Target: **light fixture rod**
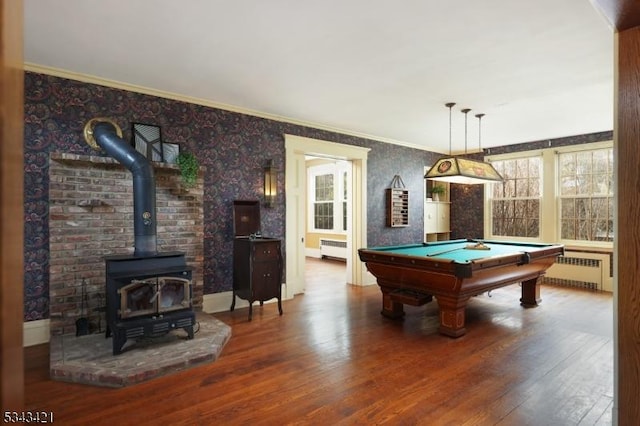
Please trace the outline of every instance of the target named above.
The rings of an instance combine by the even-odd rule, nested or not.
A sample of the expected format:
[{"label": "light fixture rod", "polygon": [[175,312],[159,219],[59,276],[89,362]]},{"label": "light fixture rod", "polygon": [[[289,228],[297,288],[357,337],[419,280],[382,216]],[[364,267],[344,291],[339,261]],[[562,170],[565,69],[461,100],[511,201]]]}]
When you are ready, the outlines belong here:
[{"label": "light fixture rod", "polygon": [[452,107],[455,106],[455,103],[451,102],[445,104],[445,106],[449,108],[449,155],[452,155]]},{"label": "light fixture rod", "polygon": [[465,155],[467,154],[467,115],[470,110],[471,112],[471,109],[467,108],[461,110],[465,115]]},{"label": "light fixture rod", "polygon": [[479,151],[482,152],[481,143],[481,121],[482,117],[486,114],[482,113],[480,113],[475,115],[478,119],[478,126],[479,130],[478,131],[478,135]]}]

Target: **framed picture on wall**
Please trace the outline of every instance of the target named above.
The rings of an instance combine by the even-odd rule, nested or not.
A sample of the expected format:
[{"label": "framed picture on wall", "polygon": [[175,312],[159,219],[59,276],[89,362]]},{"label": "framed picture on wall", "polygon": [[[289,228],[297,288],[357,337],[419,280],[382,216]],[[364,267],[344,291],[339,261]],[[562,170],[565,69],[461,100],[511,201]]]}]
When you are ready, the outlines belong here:
[{"label": "framed picture on wall", "polygon": [[162,144],[163,148],[163,154],[164,162],[172,164],[175,164],[178,156],[180,152],[180,148],[179,144],[171,143],[166,143],[166,142]]},{"label": "framed picture on wall", "polygon": [[133,144],[136,150],[142,154],[148,159],[152,161],[163,161],[163,144],[161,138],[161,130],[159,126],[152,125],[141,123],[133,123],[132,126]]}]

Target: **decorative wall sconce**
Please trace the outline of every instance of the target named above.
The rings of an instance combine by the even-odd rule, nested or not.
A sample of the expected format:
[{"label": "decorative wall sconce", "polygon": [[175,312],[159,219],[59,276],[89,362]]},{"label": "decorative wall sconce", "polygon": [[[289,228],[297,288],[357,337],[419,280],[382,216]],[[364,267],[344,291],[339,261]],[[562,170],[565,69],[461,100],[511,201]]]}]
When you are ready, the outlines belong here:
[{"label": "decorative wall sconce", "polygon": [[264,169],[264,187],[265,205],[268,207],[272,207],[275,201],[277,193],[277,176],[275,167],[273,165],[273,160],[269,159],[265,168]]}]

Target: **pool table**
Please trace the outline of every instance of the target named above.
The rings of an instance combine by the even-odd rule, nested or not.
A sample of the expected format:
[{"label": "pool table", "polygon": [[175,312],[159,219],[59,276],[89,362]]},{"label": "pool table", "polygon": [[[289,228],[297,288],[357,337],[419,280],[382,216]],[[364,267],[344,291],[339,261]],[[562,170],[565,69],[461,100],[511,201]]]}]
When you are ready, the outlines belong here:
[{"label": "pool table", "polygon": [[375,277],[382,293],[382,315],[391,318],[402,318],[404,314],[403,304],[420,306],[431,301],[434,295],[438,303],[440,324],[439,332],[447,336],[458,337],[465,334],[465,311],[468,300],[473,296],[501,287],[520,282],[522,287],[520,303],[525,307],[536,307],[541,301],[538,280],[555,261],[556,257],[564,253],[564,245],[462,239],[397,246],[364,248],[358,250],[360,259]]}]

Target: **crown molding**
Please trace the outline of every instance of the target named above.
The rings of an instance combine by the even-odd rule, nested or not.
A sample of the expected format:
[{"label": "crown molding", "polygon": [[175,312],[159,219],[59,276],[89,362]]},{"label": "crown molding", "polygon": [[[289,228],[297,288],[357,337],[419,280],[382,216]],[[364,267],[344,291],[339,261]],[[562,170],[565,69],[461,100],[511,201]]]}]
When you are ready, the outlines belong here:
[{"label": "crown molding", "polygon": [[329,126],[318,123],[299,120],[268,113],[215,102],[204,99],[187,96],[103,78],[61,69],[25,62],[24,67],[25,71],[49,75],[122,90],[204,106],[252,116],[316,129],[362,138],[385,143],[403,146],[424,151],[435,152],[426,147],[396,140]]}]

